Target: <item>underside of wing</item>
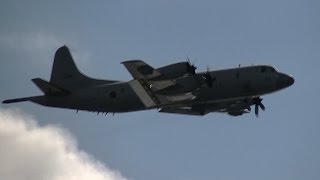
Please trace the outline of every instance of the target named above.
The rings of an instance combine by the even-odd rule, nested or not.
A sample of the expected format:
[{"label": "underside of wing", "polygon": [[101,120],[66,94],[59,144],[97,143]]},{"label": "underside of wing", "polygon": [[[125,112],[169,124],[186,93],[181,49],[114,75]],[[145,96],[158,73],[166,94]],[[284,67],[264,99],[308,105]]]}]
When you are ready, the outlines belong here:
[{"label": "underside of wing", "polygon": [[168,107],[170,108],[163,108],[158,112],[169,113],[178,114],[191,115],[195,115],[202,116],[207,114],[209,112],[206,112],[203,108],[203,111],[199,109],[200,110],[195,110],[190,107],[172,107],[174,108]]},{"label": "underside of wing", "polygon": [[213,112],[227,113],[228,114],[232,116],[239,116],[251,112],[251,105],[254,105],[256,97],[246,97],[242,98],[233,99],[218,101],[204,104],[194,105],[192,107],[192,109],[197,110],[203,111],[208,113]]},{"label": "underside of wing", "polygon": [[162,106],[174,103],[188,101],[192,100],[197,97],[195,96],[191,93],[186,93],[170,95],[158,94],[150,83],[144,80],[140,79],[136,79],[129,82],[130,85],[135,92],[139,98],[147,108],[151,107]]},{"label": "underside of wing", "polygon": [[211,112],[214,112],[227,113],[232,116],[237,116],[242,115],[246,113],[249,113],[251,109],[250,106],[252,104],[252,100],[251,99],[247,99],[243,99],[229,100],[214,102],[203,104],[194,104],[189,106],[169,107],[162,108],[159,112],[170,113],[180,114],[193,115],[197,115],[202,116],[207,114]]}]

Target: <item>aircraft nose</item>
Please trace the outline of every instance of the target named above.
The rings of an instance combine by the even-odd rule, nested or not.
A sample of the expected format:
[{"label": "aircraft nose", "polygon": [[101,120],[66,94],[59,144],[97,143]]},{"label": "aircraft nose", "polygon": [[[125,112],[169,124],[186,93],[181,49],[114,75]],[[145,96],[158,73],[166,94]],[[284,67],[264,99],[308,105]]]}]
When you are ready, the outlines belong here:
[{"label": "aircraft nose", "polygon": [[292,76],[288,76],[287,82],[288,86],[289,86],[293,85],[295,81],[293,77]]},{"label": "aircraft nose", "polygon": [[294,84],[295,81],[293,77],[289,75],[280,73],[277,81],[277,85],[279,88],[283,88],[291,86],[293,84]]}]

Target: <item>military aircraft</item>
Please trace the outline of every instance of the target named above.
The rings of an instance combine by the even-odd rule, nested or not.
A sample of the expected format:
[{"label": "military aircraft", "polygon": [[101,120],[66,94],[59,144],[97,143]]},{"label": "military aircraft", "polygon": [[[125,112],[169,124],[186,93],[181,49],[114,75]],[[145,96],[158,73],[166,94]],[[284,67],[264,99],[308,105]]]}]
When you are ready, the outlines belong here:
[{"label": "military aircraft", "polygon": [[261,96],[267,94],[272,93],[290,86],[294,83],[294,77],[280,72],[271,66],[265,65],[257,65],[212,71],[196,72],[196,67],[188,61],[176,63],[155,69],[141,60],[132,60],[121,62],[134,78],[127,82],[111,80],[101,80],[88,77],[82,74],[78,69],[75,64],[68,48],[64,46],[58,49],[55,54],[51,77],[49,82],[39,78],[31,79],[45,95],[5,100],[3,103],[14,103],[18,102],[29,101],[46,106],[88,111],[100,113],[116,113],[127,112],[151,109],[158,109],[159,112],[192,115],[205,115],[211,112],[220,112],[235,116],[251,112],[251,106],[254,106],[256,116],[259,116],[259,107],[265,111]]}]

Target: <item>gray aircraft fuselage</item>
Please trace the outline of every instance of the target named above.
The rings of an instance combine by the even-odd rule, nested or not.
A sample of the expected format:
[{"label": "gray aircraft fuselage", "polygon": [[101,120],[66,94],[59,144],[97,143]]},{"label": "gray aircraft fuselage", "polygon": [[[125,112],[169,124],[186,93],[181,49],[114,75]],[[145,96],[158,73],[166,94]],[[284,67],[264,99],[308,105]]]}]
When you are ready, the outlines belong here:
[{"label": "gray aircraft fuselage", "polygon": [[[183,104],[199,104],[212,103],[227,100],[245,99],[246,97],[259,96],[277,91],[285,88],[293,84],[295,80],[290,76],[276,71],[270,72],[261,72],[261,68],[274,69],[269,66],[249,66],[238,68],[214,71],[209,72],[215,79],[213,83],[213,87],[204,87],[197,91],[197,98],[189,102],[180,102]],[[138,97],[129,84],[129,82],[115,82],[110,84],[104,84],[93,87],[86,88],[78,90],[67,96],[57,97],[51,97],[39,96],[39,98],[33,101],[45,106],[58,107],[81,110],[85,110],[99,112],[126,112],[142,110],[146,109]],[[190,81],[196,81],[194,75],[189,75],[177,79],[177,82]],[[179,106],[181,103],[172,103],[174,104],[159,106],[155,106],[147,109],[160,108],[164,106]],[[200,73],[196,75],[200,78],[205,73]],[[114,91],[115,97],[111,96]]]},{"label": "gray aircraft fuselage", "polygon": [[[158,108],[176,108],[189,106],[195,109],[200,108],[208,112],[231,112],[234,107],[241,116],[244,107],[238,107],[239,102],[244,102],[249,106],[254,104],[253,99],[262,95],[272,93],[290,86],[295,82],[292,76],[279,72],[271,66],[263,65],[250,66],[206,72],[194,73],[196,74],[187,73],[181,76],[170,79],[175,85],[157,92],[174,98],[177,94],[190,93],[196,97],[191,99],[181,100],[157,104],[147,107],[137,94],[137,91],[132,88],[132,83],[135,79],[127,82],[96,80],[89,85],[82,85],[78,88],[76,83],[70,88],[64,88],[68,87],[66,82],[61,80],[62,77],[55,77],[52,75],[50,82],[45,82],[45,85],[37,84],[40,89],[44,91],[45,95],[2,101],[5,103],[19,102],[28,100],[45,106],[97,112],[108,112],[115,113],[135,111]],[[209,74],[211,78],[209,86],[202,82],[205,74]],[[63,71],[67,72],[68,70],[60,70],[62,65],[56,65],[56,69],[51,73],[58,73],[58,71]],[[148,85],[151,91],[153,91],[152,80]],[[78,83],[86,81],[90,82],[90,79],[80,79]],[[59,57],[58,50],[56,56],[57,60]],[[70,78],[64,75],[64,79]],[[64,65],[66,69],[68,65]],[[72,73],[68,76],[72,77]]]}]

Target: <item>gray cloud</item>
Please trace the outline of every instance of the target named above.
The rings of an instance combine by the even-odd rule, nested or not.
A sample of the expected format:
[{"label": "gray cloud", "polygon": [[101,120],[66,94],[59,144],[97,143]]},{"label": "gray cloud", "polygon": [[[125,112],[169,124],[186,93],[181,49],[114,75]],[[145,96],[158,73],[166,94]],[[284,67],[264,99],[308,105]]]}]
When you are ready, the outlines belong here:
[{"label": "gray cloud", "polygon": [[[0,34],[0,47],[14,50],[16,52],[20,52],[24,54],[24,56],[29,54],[33,58],[29,58],[33,61],[37,63],[42,62],[49,63],[47,61],[52,62],[53,57],[55,51],[60,47],[64,45],[67,45],[71,51],[73,56],[77,61],[86,65],[91,64],[87,62],[89,62],[92,57],[92,55],[84,49],[76,42],[69,39],[62,40],[63,38],[54,34],[46,32],[24,32],[20,33],[16,32],[12,32],[10,33],[6,33]],[[21,61],[25,61],[25,59],[21,59]]]},{"label": "gray cloud", "polygon": [[55,48],[64,44],[64,42],[53,35],[51,34],[39,32],[35,33],[19,33],[11,32],[13,33],[6,34],[2,34],[0,37],[0,44],[16,49],[22,49],[28,51],[36,51]]},{"label": "gray cloud", "polygon": [[121,180],[125,179],[120,173],[107,168],[101,163],[85,152],[78,149],[75,139],[64,129],[51,125],[43,127],[38,126],[34,118],[18,110],[6,110],[0,109],[0,175],[1,179],[12,180],[30,179],[35,180],[62,180],[66,179],[71,180],[93,179],[98,180]]}]

